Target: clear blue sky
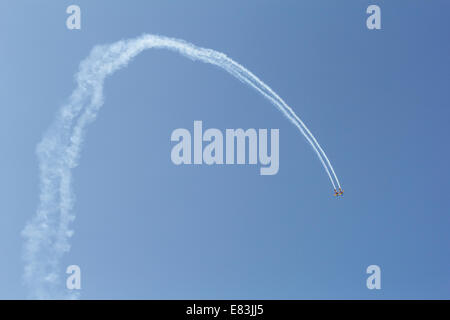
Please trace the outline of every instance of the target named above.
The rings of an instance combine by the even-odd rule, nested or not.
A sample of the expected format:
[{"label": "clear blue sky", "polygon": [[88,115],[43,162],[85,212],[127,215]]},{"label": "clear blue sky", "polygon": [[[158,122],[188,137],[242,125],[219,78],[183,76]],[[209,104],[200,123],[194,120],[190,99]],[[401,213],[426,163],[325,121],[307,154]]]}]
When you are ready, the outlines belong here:
[{"label": "clear blue sky", "polygon": [[[38,201],[38,171],[35,147],[74,87],[73,74],[94,45],[151,33],[184,39],[197,45],[224,52],[270,85],[302,118],[326,150],[345,189],[345,198],[334,200],[329,182],[316,156],[293,125],[258,94],[219,69],[164,51],[147,51],[105,82],[105,104],[96,122],[90,127],[79,167],[74,170],[77,220],[71,225],[75,231],[70,252],[63,258],[63,266],[78,264],[82,271],[82,298],[193,299],[201,298],[308,299],[450,298],[450,206],[448,202],[450,152],[448,148],[450,87],[449,1],[362,1],[135,1],[8,1],[0,2],[0,196],[0,298],[27,298],[27,292],[22,283],[23,263],[21,229],[34,214]],[[280,128],[280,170],[276,176],[260,176],[258,166],[174,166],[170,159],[170,133],[178,127],[192,130],[193,120],[202,120],[205,128]],[[78,4],[82,11],[82,30],[69,32],[65,26],[67,5]],[[382,31],[369,31],[365,25],[367,5],[379,4],[382,11]],[[382,269],[382,290],[366,289],[366,268],[375,263]]]}]

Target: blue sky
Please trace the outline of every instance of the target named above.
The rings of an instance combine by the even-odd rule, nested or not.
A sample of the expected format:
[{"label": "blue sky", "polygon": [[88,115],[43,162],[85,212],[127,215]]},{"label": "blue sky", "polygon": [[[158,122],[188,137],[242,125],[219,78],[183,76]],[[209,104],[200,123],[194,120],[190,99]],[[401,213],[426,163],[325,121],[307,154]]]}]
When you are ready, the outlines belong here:
[{"label": "blue sky", "polygon": [[[246,1],[180,1],[76,2],[82,9],[82,29],[76,32],[65,29],[66,9],[73,1],[3,1],[0,5],[0,145],[2,149],[0,163],[0,298],[27,298],[27,291],[21,280],[23,270],[21,229],[35,213],[38,201],[38,171],[35,147],[74,87],[73,74],[94,45],[154,33],[178,38],[225,53],[264,80],[294,109],[319,140],[333,164],[347,195],[343,199],[335,200],[327,177],[309,145],[292,124],[261,96],[218,68],[189,60],[168,51],[147,51],[105,81],[105,105],[95,123],[90,126],[79,167],[74,170],[74,187],[77,199],[71,251],[63,257],[62,266],[78,264],[82,271],[81,298],[194,299],[200,298],[309,299],[450,298],[449,206],[448,202],[450,153],[447,147],[449,108],[449,4],[445,1]],[[280,170],[276,176],[259,176],[259,166],[174,166],[170,159],[170,133],[177,128],[192,128],[194,120],[202,120],[205,128],[280,128]],[[368,31],[365,25],[367,5],[379,4],[382,11],[382,30]],[[365,269],[375,263],[382,269],[382,290],[367,290]]]}]

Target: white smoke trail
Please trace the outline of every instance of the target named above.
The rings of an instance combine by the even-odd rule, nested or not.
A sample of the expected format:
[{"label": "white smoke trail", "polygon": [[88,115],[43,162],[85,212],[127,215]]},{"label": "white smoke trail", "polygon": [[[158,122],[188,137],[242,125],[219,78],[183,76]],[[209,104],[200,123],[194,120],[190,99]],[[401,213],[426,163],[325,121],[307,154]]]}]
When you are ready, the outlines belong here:
[{"label": "white smoke trail", "polygon": [[[231,63],[237,66],[238,72],[243,71],[245,72],[242,76],[244,82],[250,85],[259,91],[284,113],[298,128],[302,133],[315,150],[325,169],[329,176],[334,188],[335,188],[334,182],[330,175],[327,167],[323,161],[321,155],[325,158],[328,165],[331,170],[336,181],[339,187],[341,187],[339,181],[331,164],[329,160],[324,151],[314,136],[299,117],[295,113],[292,108],[287,105],[284,100],[280,97],[269,87],[258,78],[245,68],[234,61],[231,61]],[[317,151],[316,146],[320,152],[320,155]],[[241,74],[237,77],[241,78]]]},{"label": "white smoke trail", "polygon": [[258,91],[264,96],[282,112],[301,132],[310,144],[316,153],[324,168],[332,184],[334,189],[336,189],[334,181],[327,166],[323,160],[322,155],[324,156],[334,175],[340,188],[339,182],[336,176],[329,160],[325,153],[315,138],[307,127],[289,106],[285,103],[283,99],[276,94],[273,90],[252,73],[236,62],[227,57],[227,59],[231,60],[230,63],[237,69],[235,73],[225,67],[224,69],[245,83],[251,86]]},{"label": "white smoke trail", "polygon": [[[77,298],[63,288],[60,277],[60,260],[64,253],[70,250],[69,239],[73,233],[69,228],[69,223],[75,219],[72,213],[74,202],[74,195],[71,188],[71,169],[77,166],[87,124],[95,120],[99,109],[103,104],[103,84],[106,77],[124,66],[143,50],[157,48],[175,51],[189,58],[218,66],[258,91],[280,110],[300,131],[313,148],[321,162],[333,186],[336,187],[327,165],[329,165],[337,182],[334,172],[328,159],[310,131],[287,104],[269,87],[249,71],[222,53],[209,49],[197,47],[182,40],[153,35],[144,35],[135,39],[121,41],[108,45],[94,47],[89,56],[80,63],[79,71],[76,75],[77,86],[71,95],[67,104],[60,109],[54,122],[44,136],[37,148],[40,172],[40,199],[36,214],[26,226],[22,233],[25,238],[24,258],[25,262],[24,281],[30,289],[33,298]],[[323,160],[322,155],[326,158],[327,164]]]}]

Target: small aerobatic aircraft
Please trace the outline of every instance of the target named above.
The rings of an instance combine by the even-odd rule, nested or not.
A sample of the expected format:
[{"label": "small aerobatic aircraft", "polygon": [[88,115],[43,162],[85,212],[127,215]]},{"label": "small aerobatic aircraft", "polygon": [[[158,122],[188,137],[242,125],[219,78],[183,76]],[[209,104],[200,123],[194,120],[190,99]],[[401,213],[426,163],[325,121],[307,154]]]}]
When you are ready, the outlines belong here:
[{"label": "small aerobatic aircraft", "polygon": [[343,196],[344,190],[343,191],[340,187],[338,192],[335,188],[334,191],[334,195],[335,197],[342,196]]}]

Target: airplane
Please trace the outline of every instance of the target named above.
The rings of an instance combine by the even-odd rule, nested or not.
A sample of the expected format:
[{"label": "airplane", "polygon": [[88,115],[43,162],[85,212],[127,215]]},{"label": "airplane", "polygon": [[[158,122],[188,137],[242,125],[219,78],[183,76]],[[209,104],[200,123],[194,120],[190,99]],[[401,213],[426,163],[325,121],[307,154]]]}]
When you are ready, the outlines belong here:
[{"label": "airplane", "polygon": [[334,191],[334,195],[335,197],[342,196],[343,196],[344,190],[343,191],[340,187],[338,192],[335,188]]}]

